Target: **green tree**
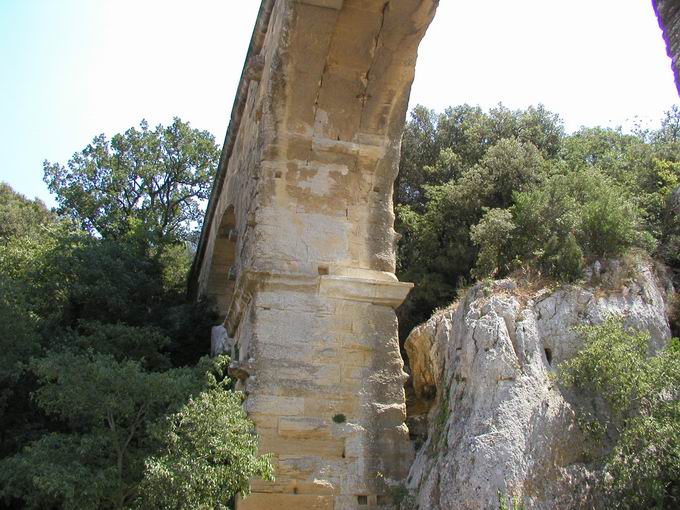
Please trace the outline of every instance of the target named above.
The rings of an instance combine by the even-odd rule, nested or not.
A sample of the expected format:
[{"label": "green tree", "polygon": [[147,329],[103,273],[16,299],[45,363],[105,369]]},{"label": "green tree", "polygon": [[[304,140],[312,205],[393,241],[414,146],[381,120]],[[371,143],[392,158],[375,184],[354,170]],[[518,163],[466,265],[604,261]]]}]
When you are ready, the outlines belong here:
[{"label": "green tree", "polygon": [[480,222],[471,228],[471,241],[480,248],[475,268],[473,270],[473,275],[478,278],[493,276],[499,271],[505,272],[509,270],[507,253],[512,239],[512,233],[516,227],[512,220],[512,213],[507,209],[488,209]]},{"label": "green tree", "polygon": [[61,213],[71,216],[86,230],[111,239],[120,239],[127,236],[139,236],[153,243],[168,242],[191,238],[197,222],[202,220],[201,202],[208,198],[219,156],[219,149],[210,133],[193,129],[176,117],[170,126],[151,129],[145,121],[140,122],[140,129],[130,128],[125,133],[116,135],[109,141],[103,134],[94,138],[91,144],[71,158],[66,167],[57,163],[44,162],[44,178],[51,192],[57,195]]},{"label": "green tree", "polygon": [[[66,509],[128,508],[145,493],[140,487],[146,464],[153,464],[155,452],[164,451],[166,441],[172,441],[174,435],[159,435],[156,431],[166,426],[165,416],[173,412],[192,412],[194,399],[183,410],[178,411],[182,403],[194,395],[197,402],[211,402],[216,399],[222,404],[209,413],[193,413],[192,430],[212,433],[217,430],[211,420],[217,419],[226,428],[220,433],[231,440],[220,448],[222,459],[230,460],[231,477],[209,480],[221,488],[218,494],[207,485],[194,486],[194,496],[215,506],[226,491],[247,490],[248,475],[270,475],[271,467],[267,459],[256,457],[257,439],[251,434],[253,426],[240,408],[240,396],[227,390],[223,372],[229,359],[204,360],[194,368],[178,368],[156,372],[146,371],[138,361],[117,361],[113,356],[86,351],[50,351],[45,357],[31,361],[30,368],[41,384],[34,397],[41,409],[68,425],[70,430],[50,432],[28,445],[19,453],[0,463],[1,495],[22,498],[30,508],[60,507]],[[188,448],[207,447],[206,440],[214,447],[214,437],[209,437],[189,435],[183,444]],[[166,501],[174,501],[172,508],[184,508],[182,493],[166,494]],[[193,459],[193,465],[200,468],[200,458]],[[177,426],[184,430],[190,425],[182,422]],[[192,473],[197,482],[198,471]],[[216,452],[203,451],[207,456]],[[220,418],[219,412],[228,413]]]},{"label": "green tree", "polygon": [[[148,211],[144,200],[129,210],[118,209],[117,183],[108,188],[104,176],[95,201],[117,205],[98,209],[97,227],[82,210],[62,208],[69,215],[59,218],[9,190],[13,201],[0,222],[8,227],[0,243],[0,341],[4,355],[0,363],[0,497],[12,508],[131,508],[151,493],[140,491],[148,461],[166,462],[168,453],[176,454],[168,442],[168,415],[196,409],[186,402],[214,402],[212,415],[203,407],[192,421],[200,430],[215,431],[212,421],[218,412],[231,413],[220,420],[230,428],[218,432],[230,440],[221,455],[231,454],[228,477],[220,464],[206,467],[213,470],[215,486],[196,485],[192,497],[200,498],[211,508],[226,504],[226,495],[247,491],[249,475],[271,475],[271,465],[255,455],[256,437],[240,406],[241,397],[228,389],[224,373],[226,360],[198,361],[206,348],[214,318],[207,303],[186,303],[184,289],[190,253],[184,241],[195,212],[169,211],[184,214],[182,227],[178,216],[164,228],[156,206]],[[60,204],[89,194],[76,185],[58,188]],[[191,446],[201,438],[190,434],[183,439],[183,448],[208,448],[207,442]],[[203,181],[184,184],[194,197],[200,196]],[[154,147],[137,147],[128,150],[145,154]],[[126,143],[125,136],[142,136],[129,132],[115,143]],[[144,143],[156,143],[149,131]]]},{"label": "green tree", "polygon": [[37,229],[54,221],[55,217],[46,207],[44,203],[38,199],[30,200],[13,190],[8,184],[0,182],[0,242],[5,242],[12,237],[23,236]]},{"label": "green tree", "polygon": [[506,259],[518,259],[526,265],[534,265],[560,280],[574,280],[581,276],[584,261],[619,256],[631,247],[652,248],[654,240],[643,232],[639,210],[628,196],[627,190],[605,175],[592,169],[584,169],[565,174],[555,174],[540,188],[515,194],[513,205],[510,209],[517,231],[513,248],[505,251]]},{"label": "green tree", "polygon": [[575,357],[560,366],[560,377],[563,383],[601,399],[607,406],[607,410],[596,415],[584,408],[579,410],[584,423],[595,421],[595,426],[590,425],[585,428],[591,431],[607,431],[614,440],[613,448],[604,458],[604,474],[599,484],[612,508],[632,509],[645,508],[677,508],[680,503],[680,403],[676,397],[680,392],[680,341],[674,338],[666,347],[650,356],[649,333],[627,330],[619,318],[611,318],[601,325],[580,327],[579,331],[584,336],[584,347]]},{"label": "green tree", "polygon": [[561,151],[564,132],[560,118],[539,105],[522,110],[511,110],[500,104],[486,112],[476,106],[464,105],[448,108],[439,114],[420,106],[414,109],[404,131],[399,175],[395,187],[396,229],[402,236],[398,249],[397,273],[400,278],[417,284],[399,311],[401,333],[405,334],[416,324],[426,319],[434,308],[455,299],[458,287],[469,280],[478,254],[478,248],[470,239],[470,229],[480,221],[486,209],[504,209],[512,205],[513,192],[530,190],[544,182]]},{"label": "green tree", "polygon": [[401,310],[401,326],[404,331],[425,320],[434,307],[449,302],[455,298],[458,285],[469,278],[477,257],[477,248],[470,238],[470,229],[479,222],[487,208],[504,209],[512,204],[512,190],[529,190],[545,180],[549,166],[539,150],[530,142],[523,142],[516,138],[504,138],[489,147],[474,166],[461,170],[460,175],[442,184],[423,185],[425,196],[424,206],[404,204],[397,207],[397,230],[403,235],[398,254],[398,272],[401,279],[416,282],[416,287]]},{"label": "green tree", "polygon": [[226,390],[226,380],[218,384],[216,380],[209,389],[192,399],[176,413],[168,417],[157,430],[156,438],[164,445],[160,453],[146,460],[144,480],[140,489],[139,507],[144,508],[155,508],[173,510],[209,508],[227,509],[227,503],[238,493],[246,497],[250,491],[249,480],[256,477],[273,481],[273,470],[268,456],[257,457],[258,444],[251,424],[241,406],[242,394]]},{"label": "green tree", "polygon": [[[621,129],[585,128],[566,136],[559,117],[540,106],[514,111],[500,105],[485,112],[478,107],[466,105],[448,108],[439,114],[420,106],[415,109],[404,133],[399,179],[395,190],[396,228],[402,237],[397,254],[397,276],[417,284],[399,311],[401,334],[407,333],[414,325],[427,319],[432,310],[454,299],[459,288],[475,278],[490,275],[502,276],[517,267],[532,268],[561,280],[578,280],[585,265],[597,259],[621,256],[632,249],[641,249],[663,259],[680,277],[680,165],[680,142],[677,136],[680,114],[676,106],[668,112],[659,129],[626,133]],[[484,220],[485,210],[495,211]],[[510,222],[516,226],[509,236]]]}]

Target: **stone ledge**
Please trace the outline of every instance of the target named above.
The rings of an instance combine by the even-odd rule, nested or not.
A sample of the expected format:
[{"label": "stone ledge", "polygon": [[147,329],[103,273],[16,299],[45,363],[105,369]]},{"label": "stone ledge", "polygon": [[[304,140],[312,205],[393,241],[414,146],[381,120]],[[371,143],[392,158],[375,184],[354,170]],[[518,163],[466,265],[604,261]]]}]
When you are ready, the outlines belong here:
[{"label": "stone ledge", "polygon": [[324,275],[320,277],[319,295],[340,299],[364,302],[396,308],[402,303],[414,285],[413,283],[369,279],[330,275]]},{"label": "stone ledge", "polygon": [[396,308],[402,303],[415,284],[407,282],[399,282],[393,273],[364,269],[333,267],[333,272],[341,274],[315,275],[300,273],[289,273],[249,270],[242,271],[235,287],[235,292],[228,310],[224,324],[229,334],[234,335],[242,314],[255,293],[262,290],[285,292],[290,291],[318,292],[321,296],[369,303]]}]

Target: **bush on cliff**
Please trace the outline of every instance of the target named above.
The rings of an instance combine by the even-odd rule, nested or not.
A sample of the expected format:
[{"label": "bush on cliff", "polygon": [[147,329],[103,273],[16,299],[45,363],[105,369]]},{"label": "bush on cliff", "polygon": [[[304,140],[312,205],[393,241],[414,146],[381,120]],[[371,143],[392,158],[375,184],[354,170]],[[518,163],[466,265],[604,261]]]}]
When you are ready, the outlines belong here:
[{"label": "bush on cliff", "polygon": [[615,440],[611,451],[602,459],[604,475],[600,478],[600,487],[611,507],[625,509],[654,508],[677,508],[680,504],[680,387],[680,340],[674,339],[663,349],[650,357],[649,334],[626,330],[620,319],[611,318],[601,325],[579,328],[585,340],[584,348],[573,358],[560,366],[561,379],[563,383],[598,395],[608,408],[596,416],[584,409],[579,410],[584,428],[592,433],[606,433]]}]

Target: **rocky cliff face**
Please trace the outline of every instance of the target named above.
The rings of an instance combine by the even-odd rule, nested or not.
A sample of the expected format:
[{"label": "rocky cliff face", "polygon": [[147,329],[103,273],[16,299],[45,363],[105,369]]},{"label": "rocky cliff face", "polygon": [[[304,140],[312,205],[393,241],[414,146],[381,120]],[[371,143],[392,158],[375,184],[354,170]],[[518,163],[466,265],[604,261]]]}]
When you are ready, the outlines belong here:
[{"label": "rocky cliff face", "polygon": [[413,508],[433,510],[498,508],[498,495],[517,496],[528,509],[590,508],[592,504],[590,493],[595,473],[586,461],[583,440],[570,399],[558,386],[550,375],[560,363],[574,355],[580,349],[580,339],[572,328],[578,324],[602,322],[609,315],[622,316],[628,325],[650,331],[655,346],[661,346],[670,336],[666,312],[666,299],[672,291],[670,283],[656,272],[651,263],[636,263],[632,268],[613,261],[603,268],[599,263],[590,270],[588,285],[539,290],[510,280],[502,280],[489,285],[477,284],[455,307],[439,313],[412,332],[405,345],[410,359],[414,393],[409,408],[409,425],[419,444],[417,457],[410,471],[407,485],[415,497]]}]

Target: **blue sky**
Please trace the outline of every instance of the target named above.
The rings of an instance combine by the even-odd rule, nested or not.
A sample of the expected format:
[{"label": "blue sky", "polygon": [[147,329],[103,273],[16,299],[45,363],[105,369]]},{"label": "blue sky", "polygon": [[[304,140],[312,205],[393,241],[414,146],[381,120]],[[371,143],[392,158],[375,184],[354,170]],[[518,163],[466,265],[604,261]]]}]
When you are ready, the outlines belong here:
[{"label": "blue sky", "polygon": [[[42,179],[42,160],[65,163],[72,153],[81,149],[98,133],[115,134],[146,118],[151,124],[168,123],[175,115],[213,133],[220,143],[226,131],[231,106],[260,0],[0,0],[0,154],[0,178],[28,196],[38,196],[53,205]],[[630,126],[637,115],[645,123],[656,121],[678,98],[664,45],[649,1],[631,0],[513,0],[487,0],[483,1],[441,0],[439,11],[421,47],[411,104],[421,103],[436,109],[466,102],[488,107],[500,102],[517,109],[541,102],[563,117],[569,131],[584,125]]]}]

